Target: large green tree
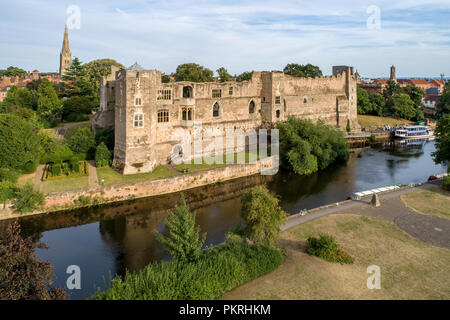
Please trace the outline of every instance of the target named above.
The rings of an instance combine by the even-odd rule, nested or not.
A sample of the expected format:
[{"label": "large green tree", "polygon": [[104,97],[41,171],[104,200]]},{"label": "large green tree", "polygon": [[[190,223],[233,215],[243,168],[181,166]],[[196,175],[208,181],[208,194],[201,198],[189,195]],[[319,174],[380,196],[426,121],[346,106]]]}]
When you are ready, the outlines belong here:
[{"label": "large green tree", "polygon": [[6,76],[9,77],[17,76],[19,77],[27,75],[27,72],[24,70],[20,68],[12,66],[11,66],[4,70],[0,70],[0,77]]},{"label": "large green tree", "polygon": [[357,90],[357,110],[358,114],[367,114],[371,113],[373,109],[372,104],[370,100],[369,94],[365,89],[361,88],[358,85]]},{"label": "large green tree", "polygon": [[396,81],[392,80],[388,80],[387,84],[384,91],[383,90],[383,95],[387,101],[393,96],[399,94],[403,92],[401,87]]},{"label": "large green tree", "polygon": [[238,81],[246,81],[251,80],[252,76],[254,71],[247,71],[242,73],[237,77]]},{"label": "large green tree", "polygon": [[232,77],[224,67],[222,67],[216,70],[218,75],[219,75],[220,82],[227,82],[232,80]]},{"label": "large green tree", "polygon": [[55,124],[56,120],[61,116],[62,110],[62,102],[59,98],[53,86],[48,79],[43,79],[38,88],[38,94],[37,113],[39,117],[50,124]]},{"label": "large green tree", "polygon": [[416,108],[414,108],[414,103],[408,95],[404,93],[400,93],[392,96],[388,99],[387,104],[388,107],[394,117],[403,118],[408,120],[416,117],[417,113]]},{"label": "large green tree", "polygon": [[272,245],[281,231],[281,226],[287,218],[287,214],[280,208],[278,199],[270,194],[266,187],[262,186],[255,186],[241,197],[241,206],[240,213],[245,223],[245,226],[243,230],[244,235],[253,240],[265,242]]},{"label": "large green tree", "polygon": [[434,158],[435,163],[439,163],[448,164],[450,161],[450,114],[445,114],[439,119],[437,124],[435,133],[436,137],[436,151],[432,154]]},{"label": "large green tree", "polygon": [[379,116],[381,116],[385,115],[386,109],[386,103],[385,99],[383,95],[379,93],[374,93],[376,94],[370,94],[369,97],[371,104],[372,110],[372,114]]},{"label": "large green tree", "polygon": [[95,149],[95,139],[94,135],[89,127],[80,127],[73,131],[68,135],[66,134],[65,138],[67,145],[74,153],[81,154],[85,154],[89,157],[92,157]]},{"label": "large green tree", "polygon": [[175,77],[175,81],[182,81],[203,82],[210,82],[214,80],[213,75],[213,71],[197,64],[193,63],[183,64],[178,66],[176,70]]},{"label": "large green tree", "polygon": [[422,88],[414,86],[409,85],[403,89],[404,93],[408,94],[413,102],[414,102],[414,107],[416,107],[417,108],[422,106],[422,100],[424,97],[426,93],[425,92]]},{"label": "large green tree", "polygon": [[284,69],[283,72],[292,76],[299,77],[313,77],[311,78],[319,77],[323,75],[322,72],[318,66],[315,66],[311,64],[303,65],[292,63],[291,64],[287,64]]},{"label": "large green tree", "polygon": [[184,262],[195,262],[200,256],[202,247],[206,238],[206,233],[200,236],[200,229],[195,224],[195,213],[191,213],[186,203],[184,198],[182,198],[180,206],[176,206],[173,212],[170,212],[164,222],[169,234],[165,236],[157,230],[155,228],[154,233],[155,237],[161,244],[171,255],[174,260]]},{"label": "large green tree", "polygon": [[9,114],[0,114],[0,167],[4,168],[8,168],[25,171],[29,173],[34,172],[39,160],[40,152],[40,144],[41,140],[35,127],[30,122],[15,115]]},{"label": "large green tree", "polygon": [[444,115],[446,114],[450,114],[450,83],[447,83],[441,96],[440,97],[438,107],[438,116]]}]

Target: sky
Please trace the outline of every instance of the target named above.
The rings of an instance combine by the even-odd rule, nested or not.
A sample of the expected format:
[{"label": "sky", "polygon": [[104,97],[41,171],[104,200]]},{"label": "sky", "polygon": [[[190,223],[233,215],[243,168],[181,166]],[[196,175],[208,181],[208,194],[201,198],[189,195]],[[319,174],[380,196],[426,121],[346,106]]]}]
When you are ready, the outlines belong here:
[{"label": "sky", "polygon": [[426,1],[408,0],[368,1],[364,0],[304,1],[229,0],[225,1],[207,0],[111,0],[107,1],[77,0],[0,0],[0,70],[12,65],[30,71],[37,69],[42,72],[58,71],[65,23],[69,28],[69,39],[72,56],[86,62],[100,58],[112,58],[127,66],[137,62],[147,69],[156,69],[167,73],[174,72],[180,63],[196,62],[214,71],[223,66],[232,74],[254,70],[259,71],[282,70],[287,63],[311,64],[318,65],[325,75],[329,75],[333,65],[349,65],[354,67],[362,77],[388,77],[390,65],[396,65],[397,77],[439,77],[442,73],[450,77],[450,0],[430,0]]}]

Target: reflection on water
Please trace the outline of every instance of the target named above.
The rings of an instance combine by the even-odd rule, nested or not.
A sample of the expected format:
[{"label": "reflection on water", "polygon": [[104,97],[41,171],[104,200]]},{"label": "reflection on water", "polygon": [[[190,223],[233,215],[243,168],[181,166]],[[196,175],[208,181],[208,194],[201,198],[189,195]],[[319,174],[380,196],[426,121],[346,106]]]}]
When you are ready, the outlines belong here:
[{"label": "reflection on water", "polygon": [[[170,259],[156,242],[151,232],[156,228],[164,233],[162,222],[168,210],[180,201],[180,194],[171,194],[98,207],[24,218],[20,220],[24,233],[44,242],[49,245],[50,250],[37,250],[38,257],[49,261],[54,265],[56,277],[55,285],[65,286],[67,265],[80,265],[82,277],[82,290],[72,290],[72,299],[86,298],[94,292],[94,285],[103,288],[108,279],[116,273],[123,274],[125,269],[138,270],[153,261]],[[281,171],[275,176],[264,176],[258,175],[185,191],[184,195],[191,208],[197,211],[197,222],[203,231],[207,232],[206,245],[223,242],[225,233],[232,227],[241,222],[239,215],[240,202],[239,197],[253,186],[265,183],[271,191],[280,197],[282,208],[290,213],[296,213],[305,208],[311,208],[330,203],[345,200],[355,192],[398,183],[406,184],[424,181],[432,174],[445,172],[445,167],[434,165],[430,155],[434,148],[434,142],[429,142],[419,146],[399,146],[389,143],[375,148],[361,150],[353,153],[346,164],[336,164],[324,171],[308,176],[297,176],[291,173]],[[0,226],[4,227],[5,221]]]}]

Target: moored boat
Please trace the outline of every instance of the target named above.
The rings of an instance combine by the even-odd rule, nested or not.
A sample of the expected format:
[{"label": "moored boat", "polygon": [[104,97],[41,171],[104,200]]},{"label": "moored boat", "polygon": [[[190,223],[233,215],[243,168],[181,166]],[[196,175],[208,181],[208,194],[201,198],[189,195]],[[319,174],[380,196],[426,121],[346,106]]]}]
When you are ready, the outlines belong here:
[{"label": "moored boat", "polygon": [[422,125],[413,125],[409,126],[405,126],[398,128],[394,130],[394,136],[395,138],[406,139],[419,139],[430,138],[434,137],[434,133],[432,129],[430,127]]}]

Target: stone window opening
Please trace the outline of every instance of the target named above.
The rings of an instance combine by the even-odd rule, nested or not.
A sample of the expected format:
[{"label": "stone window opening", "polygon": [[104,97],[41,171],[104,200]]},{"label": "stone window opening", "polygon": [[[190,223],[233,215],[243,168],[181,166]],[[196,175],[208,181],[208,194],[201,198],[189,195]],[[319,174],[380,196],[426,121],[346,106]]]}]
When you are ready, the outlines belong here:
[{"label": "stone window opening", "polygon": [[141,113],[135,113],[134,116],[134,127],[137,128],[143,128],[144,124],[144,115]]},{"label": "stone window opening", "polygon": [[193,116],[193,112],[192,107],[183,107],[182,110],[182,120],[188,120],[188,121],[192,120]]},{"label": "stone window opening", "polygon": [[249,107],[249,114],[253,114],[255,111],[255,104],[253,100],[251,102],[250,100]]},{"label": "stone window opening", "polygon": [[307,99],[306,96],[303,100],[304,103],[307,103]]},{"label": "stone window opening", "polygon": [[171,90],[169,89],[159,89],[157,93],[157,100],[171,100]]},{"label": "stone window opening", "polygon": [[213,117],[219,117],[220,115],[220,106],[217,101],[213,106]]},{"label": "stone window opening", "polygon": [[183,98],[193,98],[193,88],[190,86],[184,86],[183,89]]},{"label": "stone window opening", "polygon": [[288,111],[287,110],[286,99],[285,101],[285,99],[283,100],[284,112]]},{"label": "stone window opening", "polygon": [[276,118],[280,118],[280,110],[276,110]]},{"label": "stone window opening", "polygon": [[157,120],[159,123],[168,122],[169,122],[169,111],[166,109],[159,109],[157,115]]},{"label": "stone window opening", "polygon": [[281,102],[281,97],[279,96],[275,96],[275,104],[280,104]]},{"label": "stone window opening", "polygon": [[212,98],[221,98],[221,96],[222,90],[220,89],[212,89]]},{"label": "stone window opening", "polygon": [[229,87],[229,95],[232,96],[233,94],[233,87]]},{"label": "stone window opening", "polygon": [[137,106],[141,106],[142,105],[141,102],[141,98],[139,97],[137,98],[135,98],[135,105]]}]

